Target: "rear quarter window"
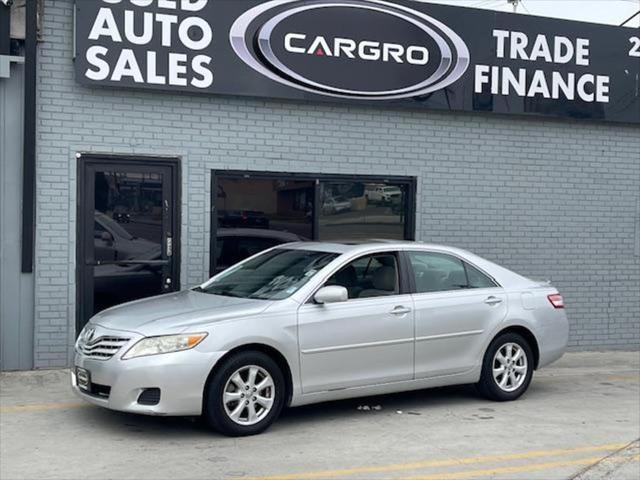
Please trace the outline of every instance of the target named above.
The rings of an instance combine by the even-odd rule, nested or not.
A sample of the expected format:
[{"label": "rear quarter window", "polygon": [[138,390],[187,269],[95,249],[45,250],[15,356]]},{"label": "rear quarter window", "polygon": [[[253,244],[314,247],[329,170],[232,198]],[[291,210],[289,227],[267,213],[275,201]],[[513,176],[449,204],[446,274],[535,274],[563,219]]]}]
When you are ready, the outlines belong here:
[{"label": "rear quarter window", "polygon": [[492,288],[498,286],[493,280],[473,266],[465,262],[465,266],[467,273],[469,288]]}]

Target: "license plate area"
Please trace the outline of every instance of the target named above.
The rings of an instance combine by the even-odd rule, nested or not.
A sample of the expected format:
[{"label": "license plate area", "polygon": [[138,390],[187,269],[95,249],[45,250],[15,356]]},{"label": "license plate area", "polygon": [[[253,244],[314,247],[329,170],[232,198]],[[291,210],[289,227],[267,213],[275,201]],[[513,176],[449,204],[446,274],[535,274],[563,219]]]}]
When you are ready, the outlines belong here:
[{"label": "license plate area", "polygon": [[83,368],[76,367],[76,380],[78,387],[82,390],[90,393],[91,389],[91,375],[89,371]]}]

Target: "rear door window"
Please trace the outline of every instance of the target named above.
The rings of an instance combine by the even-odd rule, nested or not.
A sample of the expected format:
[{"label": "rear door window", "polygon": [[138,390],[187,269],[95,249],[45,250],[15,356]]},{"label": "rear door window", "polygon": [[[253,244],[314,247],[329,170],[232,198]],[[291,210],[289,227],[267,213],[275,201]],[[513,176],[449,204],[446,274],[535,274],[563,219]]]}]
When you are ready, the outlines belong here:
[{"label": "rear door window", "polygon": [[408,255],[413,271],[415,280],[416,292],[421,293],[456,290],[467,288],[468,284],[465,269],[462,261],[454,257],[443,254],[428,252],[409,252]]},{"label": "rear door window", "polygon": [[497,286],[494,281],[474,267],[456,257],[450,255],[432,252],[408,252],[409,259],[412,267],[415,283],[416,293],[424,293],[476,288],[491,288]]}]

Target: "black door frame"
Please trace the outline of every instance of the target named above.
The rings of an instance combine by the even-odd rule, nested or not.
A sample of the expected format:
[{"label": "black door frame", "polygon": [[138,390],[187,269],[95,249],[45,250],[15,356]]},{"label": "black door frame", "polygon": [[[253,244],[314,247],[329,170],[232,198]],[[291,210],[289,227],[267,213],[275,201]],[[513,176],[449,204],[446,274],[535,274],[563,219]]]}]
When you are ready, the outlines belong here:
[{"label": "black door frame", "polygon": [[[87,252],[85,252],[87,228],[86,222],[87,206],[84,201],[87,194],[94,193],[95,185],[86,185],[84,180],[89,168],[102,167],[138,171],[142,169],[151,171],[155,168],[169,169],[171,177],[169,183],[172,193],[172,201],[170,207],[170,216],[173,221],[172,230],[172,254],[169,261],[172,274],[173,291],[180,290],[181,238],[181,180],[180,159],[175,157],[133,156],[108,154],[79,153],[77,165],[76,263],[76,337],[84,326],[88,301],[93,299],[93,292],[88,290],[93,281],[87,278],[88,274],[85,265]],[[163,254],[165,254],[165,242],[163,241]]]},{"label": "black door frame", "polygon": [[218,178],[232,178],[247,179],[254,178],[268,180],[312,181],[314,186],[314,199],[312,221],[312,238],[315,240],[319,231],[320,210],[318,206],[320,202],[320,181],[327,182],[334,182],[354,181],[372,183],[402,184],[407,186],[407,201],[405,207],[405,228],[404,232],[405,240],[415,240],[415,226],[417,187],[417,178],[409,176],[361,175],[353,174],[323,174],[268,171],[234,170],[219,170],[211,169],[210,221],[211,228],[209,250],[210,254],[209,271],[211,277],[215,271],[215,257],[217,225],[217,214],[215,202],[217,196]]}]

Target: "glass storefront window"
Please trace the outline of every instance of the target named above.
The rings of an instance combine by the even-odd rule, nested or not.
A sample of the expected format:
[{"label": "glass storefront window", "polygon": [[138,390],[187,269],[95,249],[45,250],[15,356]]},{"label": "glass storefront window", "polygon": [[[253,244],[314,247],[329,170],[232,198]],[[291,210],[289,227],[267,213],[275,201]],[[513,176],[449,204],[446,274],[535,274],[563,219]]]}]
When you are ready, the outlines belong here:
[{"label": "glass storefront window", "polygon": [[255,178],[220,178],[217,183],[216,202],[217,223],[216,242],[216,271],[220,271],[258,252],[279,244],[297,241],[306,241],[312,239],[314,183],[310,181],[299,181],[275,178],[271,179]]},{"label": "glass storefront window", "polygon": [[407,186],[400,184],[366,183],[362,182],[320,182],[322,206],[320,207],[318,240],[336,240],[378,238],[396,239],[400,240],[405,239],[405,218],[407,191]]},{"label": "glass storefront window", "polygon": [[367,176],[357,177],[244,172],[212,172],[215,209],[212,217],[211,274],[216,273],[260,251],[283,243],[312,240],[327,241],[337,241],[379,238],[402,240],[413,238],[413,217],[409,210],[413,200],[413,180],[409,178],[392,181],[388,179]]}]

